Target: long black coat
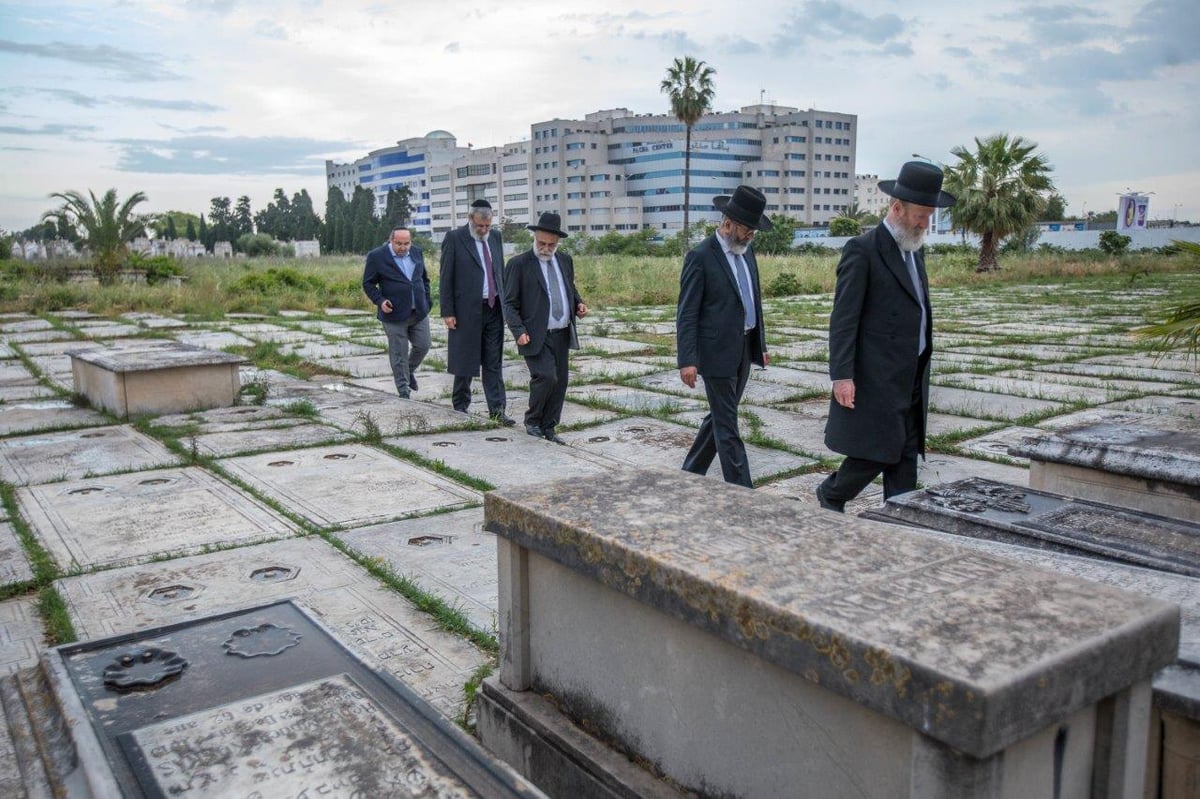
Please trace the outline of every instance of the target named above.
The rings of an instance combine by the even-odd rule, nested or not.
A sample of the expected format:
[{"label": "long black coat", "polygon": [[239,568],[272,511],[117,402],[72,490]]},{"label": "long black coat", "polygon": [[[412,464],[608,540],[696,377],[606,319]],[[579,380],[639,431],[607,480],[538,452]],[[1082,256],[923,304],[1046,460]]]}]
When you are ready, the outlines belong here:
[{"label": "long black coat", "polygon": [[[461,377],[479,376],[481,366],[482,312],[484,269],[475,240],[471,235],[468,224],[447,233],[441,247],[439,291],[440,295],[440,314],[442,318],[456,317],[456,327],[448,331],[448,373]],[[497,285],[498,302],[503,302],[504,295],[503,280],[504,263],[501,234],[497,229],[489,232],[488,243],[492,255],[493,271]]]},{"label": "long black coat", "polygon": [[[744,313],[740,290],[720,242],[715,234],[709,236],[686,254],[680,280],[680,292],[677,309],[677,364],[679,368],[694,366],[701,376],[732,377],[737,376],[743,353]],[[765,365],[766,343],[757,262],[751,246],[743,257],[752,280],[757,327],[751,342],[751,361],[761,366]]]},{"label": "long black coat", "polygon": [[[546,337],[550,308],[549,292],[537,257],[532,249],[511,258],[505,266],[503,283],[505,290],[504,317],[514,337],[518,338],[525,333],[529,334],[530,342],[517,348],[522,356],[535,356],[541,351]],[[572,256],[560,251],[554,255],[565,283],[565,292],[568,302],[571,349],[577,349],[576,318],[577,307],[584,302],[575,287]]]},{"label": "long black coat", "polygon": [[[847,242],[838,265],[834,302],[829,328],[829,372],[832,380],[851,379],[855,381],[855,409],[845,409],[832,398],[824,441],[831,450],[849,456],[885,463],[898,463],[905,439],[905,417],[910,408],[915,381],[920,374],[922,399],[919,411],[920,451],[923,455],[928,401],[930,354],[932,350],[932,311],[926,315],[926,351],[918,358],[921,309],[901,252],[890,232],[882,225]],[[923,250],[914,256],[923,289],[925,308],[930,309]]]}]

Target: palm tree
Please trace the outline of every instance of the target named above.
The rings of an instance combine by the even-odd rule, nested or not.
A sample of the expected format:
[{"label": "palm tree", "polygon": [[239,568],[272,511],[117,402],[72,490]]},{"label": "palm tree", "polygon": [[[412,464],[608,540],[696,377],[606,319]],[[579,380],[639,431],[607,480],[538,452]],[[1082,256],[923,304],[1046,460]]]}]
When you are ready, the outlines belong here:
[{"label": "palm tree", "polygon": [[958,163],[947,168],[946,189],[957,197],[957,202],[950,210],[953,226],[979,234],[981,241],[977,273],[998,270],[997,251],[1004,238],[1027,230],[1036,220],[1046,203],[1044,194],[1055,189],[1049,175],[1052,168],[1042,155],[1034,154],[1036,143],[1002,133],[982,140],[975,137],[976,151],[971,152],[959,145],[950,152],[959,159]]},{"label": "palm tree", "polygon": [[93,270],[100,281],[106,283],[113,282],[128,253],[127,241],[144,234],[144,222],[133,214],[134,207],[148,199],[141,191],[131,194],[118,208],[117,189],[109,189],[99,201],[89,190],[90,201],[79,192],[52,193],[49,197],[61,199],[64,207],[44,213],[42,219],[54,219],[60,224],[67,222],[73,224],[81,231],[83,240],[93,254]]},{"label": "palm tree", "polygon": [[[1164,320],[1133,330],[1135,334],[1141,337],[1151,339],[1155,347],[1162,353],[1181,346],[1187,356],[1195,360],[1197,371],[1200,372],[1200,301],[1185,301],[1179,305],[1166,309]],[[1177,240],[1171,242],[1183,255],[1192,259],[1194,263],[1200,265],[1200,243]]]},{"label": "palm tree", "polygon": [[715,91],[711,80],[716,70],[690,56],[685,56],[681,59],[677,57],[667,71],[667,76],[660,84],[661,91],[669,96],[672,114],[685,125],[684,211],[683,226],[685,233],[685,249],[690,246],[689,237],[690,173],[690,145],[692,128],[704,113],[710,109]]}]

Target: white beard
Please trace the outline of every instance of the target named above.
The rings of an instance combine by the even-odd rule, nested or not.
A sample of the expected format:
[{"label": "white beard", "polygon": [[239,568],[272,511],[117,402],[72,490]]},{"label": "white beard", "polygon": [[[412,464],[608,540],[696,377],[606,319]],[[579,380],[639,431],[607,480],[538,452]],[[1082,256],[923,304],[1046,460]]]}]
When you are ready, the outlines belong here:
[{"label": "white beard", "polygon": [[900,250],[905,251],[914,252],[920,250],[923,245],[925,236],[927,231],[923,228],[919,233],[914,233],[910,230],[905,228],[897,228],[896,232],[896,239]]}]

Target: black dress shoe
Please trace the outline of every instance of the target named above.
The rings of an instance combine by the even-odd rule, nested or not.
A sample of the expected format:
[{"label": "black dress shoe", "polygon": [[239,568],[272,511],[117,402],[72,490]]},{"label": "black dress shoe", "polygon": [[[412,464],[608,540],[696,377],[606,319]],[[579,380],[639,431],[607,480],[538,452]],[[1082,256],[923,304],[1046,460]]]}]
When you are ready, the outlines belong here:
[{"label": "black dress shoe", "polygon": [[826,498],[823,489],[823,485],[818,485],[815,491],[819,504],[822,508],[840,513],[845,513],[845,502],[835,502]]},{"label": "black dress shoe", "polygon": [[566,441],[560,437],[552,430],[547,431],[543,430],[542,432],[545,439],[554,443],[561,445],[567,445]]},{"label": "black dress shoe", "polygon": [[539,438],[545,438],[545,437],[541,429],[535,425],[527,424],[526,423],[525,427],[527,434]]},{"label": "black dress shoe", "polygon": [[412,391],[418,391],[418,382],[415,374],[410,374],[409,381],[409,386]]},{"label": "black dress shoe", "polygon": [[491,420],[505,427],[511,427],[516,425],[515,420],[508,416],[502,411],[490,414]]}]

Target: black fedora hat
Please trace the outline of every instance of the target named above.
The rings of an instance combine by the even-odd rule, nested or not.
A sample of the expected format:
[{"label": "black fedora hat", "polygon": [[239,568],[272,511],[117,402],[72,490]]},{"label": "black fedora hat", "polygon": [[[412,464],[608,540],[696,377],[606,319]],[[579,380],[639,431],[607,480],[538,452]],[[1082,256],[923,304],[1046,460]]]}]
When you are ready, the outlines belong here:
[{"label": "black fedora hat", "polygon": [[763,212],[766,204],[765,196],[758,190],[746,185],[739,185],[732,195],[719,195],[713,199],[714,206],[726,216],[752,229],[766,231],[772,229],[773,225]]},{"label": "black fedora hat", "polygon": [[905,163],[901,168],[898,179],[880,181],[878,185],[879,189],[890,196],[904,201],[927,207],[948,207],[955,204],[956,198],[952,195],[941,190],[944,172],[935,165],[921,161],[911,161]]},{"label": "black fedora hat", "polygon": [[558,213],[550,212],[545,212],[540,215],[537,225],[528,225],[526,228],[532,231],[542,231],[554,234],[561,238],[567,238],[568,234],[561,230],[561,218]]}]

